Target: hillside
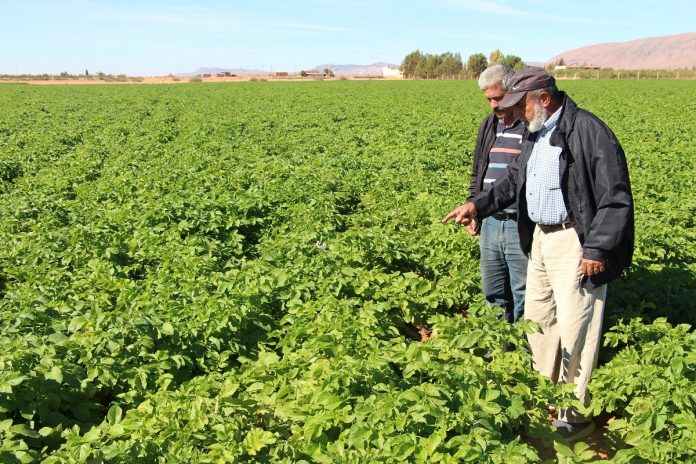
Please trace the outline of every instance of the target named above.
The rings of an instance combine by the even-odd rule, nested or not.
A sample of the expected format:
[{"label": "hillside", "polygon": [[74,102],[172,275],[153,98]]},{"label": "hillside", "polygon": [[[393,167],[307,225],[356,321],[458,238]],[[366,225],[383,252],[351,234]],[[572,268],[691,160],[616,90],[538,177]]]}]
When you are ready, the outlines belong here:
[{"label": "hillside", "polygon": [[[397,66],[393,64],[380,62],[367,65],[349,64],[342,65],[326,64],[320,64],[310,69],[305,69],[305,71],[330,69],[334,72],[336,76],[343,76],[366,77],[382,76],[383,66]],[[228,72],[240,76],[261,76],[270,74],[272,72],[265,70],[238,68],[206,67],[202,67],[192,72],[178,73],[174,75],[178,77],[187,77],[198,76],[204,74],[210,74],[214,75],[220,72]],[[291,71],[284,69],[278,69],[275,71]]]},{"label": "hillside", "polygon": [[676,35],[647,38],[623,42],[597,44],[570,50],[560,53],[549,60],[546,64],[555,64],[562,58],[566,65],[585,65],[623,69],[667,69],[690,68],[696,66],[696,32],[690,32]]},{"label": "hillside", "polygon": [[181,77],[190,77],[197,76],[205,74],[210,74],[214,75],[220,72],[228,72],[232,74],[240,76],[257,75],[262,75],[269,74],[271,71],[266,71],[255,69],[233,68],[207,67],[202,67],[192,72],[182,73],[178,73],[174,76]]},{"label": "hillside", "polygon": [[330,69],[338,76],[372,77],[377,76],[382,76],[384,66],[397,66],[393,64],[382,62],[372,63],[374,64],[365,65],[347,64],[343,65],[325,64],[316,65],[316,69],[322,70],[326,68]]}]

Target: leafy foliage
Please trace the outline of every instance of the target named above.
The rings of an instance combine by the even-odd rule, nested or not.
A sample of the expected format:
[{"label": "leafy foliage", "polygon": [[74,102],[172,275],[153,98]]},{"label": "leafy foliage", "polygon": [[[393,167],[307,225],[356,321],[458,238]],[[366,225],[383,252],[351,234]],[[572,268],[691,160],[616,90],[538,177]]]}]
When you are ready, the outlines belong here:
[{"label": "leafy foliage", "polygon": [[[476,241],[457,226],[443,226],[438,220],[464,197],[477,125],[488,111],[474,82],[335,82],[272,85],[136,86],[0,86],[0,239],[0,460],[11,462],[250,462],[533,462],[540,458],[519,434],[547,438],[546,405],[568,402],[568,390],[550,384],[532,370],[523,335],[531,326],[505,324],[481,303]],[[648,427],[639,404],[645,392],[612,363],[611,357],[637,364],[633,338],[646,339],[642,380],[660,389],[661,407],[677,408],[667,397],[678,365],[688,374],[690,349],[668,352],[667,348],[694,342],[687,326],[668,329],[663,321],[643,325],[664,315],[672,322],[693,324],[694,260],[693,195],[694,154],[687,123],[674,125],[673,115],[645,101],[694,106],[680,96],[693,91],[693,83],[640,82],[632,83],[563,83],[580,104],[598,114],[615,130],[628,155],[637,205],[637,246],[635,266],[610,289],[607,324],[619,328],[593,385],[595,408],[621,412],[623,425],[615,431],[634,447],[627,458],[649,460],[668,452],[691,460],[694,451],[684,443],[692,429],[693,408],[683,408],[676,422],[660,412]],[[586,448],[557,448],[568,459],[584,459]],[[432,328],[434,337],[420,344],[414,326]],[[639,423],[642,436],[629,442]],[[672,395],[686,406],[686,396]]]},{"label": "leafy foliage", "polygon": [[474,78],[478,78],[483,71],[488,67],[488,62],[484,54],[480,53],[476,53],[469,56],[467,63],[467,69],[471,74]]},{"label": "leafy foliage", "polygon": [[648,326],[641,324],[638,318],[627,324],[618,324],[605,338],[605,343],[611,346],[623,345],[623,349],[608,363],[594,373],[590,388],[593,395],[592,405],[595,411],[619,412],[624,417],[611,423],[610,432],[632,447],[618,452],[615,462],[686,462],[696,455],[696,418],[693,413],[696,408],[696,334],[685,324],[673,327],[662,318]]},{"label": "leafy foliage", "polygon": [[[92,431],[94,439],[87,441],[77,433],[68,433],[66,447],[48,462],[61,462],[79,453],[91,459],[125,462],[138,458],[148,460],[163,456],[167,459],[207,462],[223,459],[238,463],[253,458],[262,462],[399,462],[455,462],[459,460],[479,462],[526,462],[538,460],[535,450],[520,441],[519,429],[543,422],[544,405],[559,399],[552,385],[529,369],[529,360],[523,351],[504,352],[502,342],[517,339],[525,327],[508,325],[485,308],[468,318],[437,317],[433,322],[438,336],[422,344],[408,342],[395,330],[384,331],[377,308],[364,307],[357,301],[339,303],[329,299],[317,302],[316,307],[295,307],[283,323],[280,353],[262,350],[256,359],[245,359],[237,371],[196,378],[175,392],[159,392],[119,422],[107,421]],[[349,328],[311,337],[315,329],[326,329],[328,320],[338,327]],[[535,431],[550,433],[547,426]]]},{"label": "leafy foliage", "polygon": [[408,54],[402,62],[401,69],[406,77],[432,78],[442,76],[451,76],[461,74],[464,69],[461,57],[459,53],[446,52],[439,55],[419,52],[421,50],[417,50]]}]

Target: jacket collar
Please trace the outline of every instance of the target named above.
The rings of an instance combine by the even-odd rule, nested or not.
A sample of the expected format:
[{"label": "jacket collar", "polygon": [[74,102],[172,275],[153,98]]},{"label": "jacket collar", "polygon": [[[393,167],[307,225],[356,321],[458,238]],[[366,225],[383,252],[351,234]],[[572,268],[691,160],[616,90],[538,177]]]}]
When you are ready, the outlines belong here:
[{"label": "jacket collar", "polygon": [[562,99],[562,111],[557,123],[558,127],[557,131],[567,134],[571,132],[573,128],[574,122],[578,112],[578,108],[576,104],[565,92],[561,91]]},{"label": "jacket collar", "polygon": [[557,122],[557,127],[553,134],[551,135],[550,144],[554,146],[560,147],[565,151],[567,137],[572,133],[574,125],[575,119],[578,113],[578,108],[575,102],[564,92],[560,92],[562,97],[562,108],[561,113]]}]

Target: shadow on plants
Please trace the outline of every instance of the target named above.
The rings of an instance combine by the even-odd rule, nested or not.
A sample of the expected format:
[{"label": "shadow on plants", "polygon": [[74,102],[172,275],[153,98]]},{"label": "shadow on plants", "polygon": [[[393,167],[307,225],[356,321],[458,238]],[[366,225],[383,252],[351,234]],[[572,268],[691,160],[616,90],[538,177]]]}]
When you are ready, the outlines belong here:
[{"label": "shadow on plants", "polygon": [[645,322],[649,322],[659,317],[665,317],[672,325],[686,323],[696,326],[696,313],[692,310],[694,301],[696,301],[696,273],[688,269],[680,267],[664,267],[658,270],[654,270],[633,266],[626,276],[609,284],[605,322],[605,329],[612,327],[618,320],[641,317]]}]

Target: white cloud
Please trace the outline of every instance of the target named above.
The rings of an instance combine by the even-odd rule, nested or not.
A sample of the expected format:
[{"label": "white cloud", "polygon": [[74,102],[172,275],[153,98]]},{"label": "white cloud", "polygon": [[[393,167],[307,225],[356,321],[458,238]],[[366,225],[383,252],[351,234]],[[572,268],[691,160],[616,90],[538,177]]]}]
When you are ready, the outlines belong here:
[{"label": "white cloud", "polygon": [[584,18],[568,15],[556,15],[543,12],[553,8],[554,2],[536,2],[532,3],[532,9],[528,10],[524,10],[507,6],[500,2],[495,2],[487,0],[438,0],[441,5],[446,7],[494,15],[498,15],[522,18],[531,18],[570,23],[602,25],[616,25],[616,19],[601,19],[600,17]]},{"label": "white cloud", "polygon": [[440,3],[446,6],[467,10],[498,15],[525,17],[533,16],[533,14],[525,11],[505,6],[499,2],[497,3],[485,0],[440,0]]}]

